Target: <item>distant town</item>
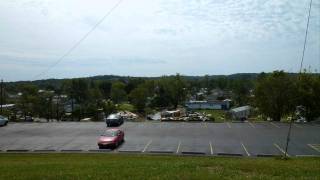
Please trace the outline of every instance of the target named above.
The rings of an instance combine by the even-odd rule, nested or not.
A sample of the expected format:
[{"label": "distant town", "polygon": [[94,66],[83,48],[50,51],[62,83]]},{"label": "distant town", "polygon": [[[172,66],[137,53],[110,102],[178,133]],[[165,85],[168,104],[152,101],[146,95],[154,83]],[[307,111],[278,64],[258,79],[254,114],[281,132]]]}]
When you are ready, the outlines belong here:
[{"label": "distant town", "polygon": [[272,73],[248,74],[238,74],[226,76],[197,76],[197,77],[177,75],[150,78],[142,77],[100,76],[87,78],[67,79],[54,79],[25,82],[6,82],[2,83],[1,113],[11,121],[21,122],[28,121],[103,121],[106,116],[117,112],[133,121],[145,121],[149,120],[160,121],[210,121],[215,122],[238,121],[288,121],[292,120],[304,122],[318,120],[320,116],[320,78],[319,74],[304,73],[300,74],[289,74],[282,71],[276,71]]}]

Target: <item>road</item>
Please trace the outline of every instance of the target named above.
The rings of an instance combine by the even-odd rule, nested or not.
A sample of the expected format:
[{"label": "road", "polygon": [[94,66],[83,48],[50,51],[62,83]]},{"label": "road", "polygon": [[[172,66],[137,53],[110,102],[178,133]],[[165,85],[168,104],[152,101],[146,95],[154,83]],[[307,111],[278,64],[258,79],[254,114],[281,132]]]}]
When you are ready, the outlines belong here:
[{"label": "road", "polygon": [[[194,123],[178,122],[126,122],[118,128],[125,130],[125,142],[118,148],[112,151],[116,153],[126,152],[127,153],[152,153],[175,154],[217,155],[238,156],[274,156],[283,154],[285,147],[286,137],[288,130],[288,124],[264,122],[262,123],[214,123],[198,122]],[[97,145],[97,140],[100,134],[104,132],[106,128],[105,124],[101,122],[53,122],[51,123],[10,123],[8,126],[0,127],[0,151],[5,152],[22,152],[26,151],[41,152],[99,152]],[[292,127],[292,135],[288,152],[288,156],[301,156],[320,155],[320,124],[294,124]]]}]

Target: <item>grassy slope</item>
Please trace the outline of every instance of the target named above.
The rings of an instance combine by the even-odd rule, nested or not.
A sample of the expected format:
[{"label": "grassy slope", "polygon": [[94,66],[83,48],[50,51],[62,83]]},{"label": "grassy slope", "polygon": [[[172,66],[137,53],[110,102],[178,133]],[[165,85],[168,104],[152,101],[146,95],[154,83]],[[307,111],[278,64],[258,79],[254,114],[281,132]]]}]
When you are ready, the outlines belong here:
[{"label": "grassy slope", "polygon": [[235,158],[201,157],[154,156],[142,155],[125,155],[103,154],[0,154],[0,179],[94,179],[164,179],[220,179],[224,178],[231,179],[245,179],[249,178],[276,179],[300,179],[302,178],[315,179],[320,179],[320,158],[296,158],[288,160],[284,160],[268,158]]}]

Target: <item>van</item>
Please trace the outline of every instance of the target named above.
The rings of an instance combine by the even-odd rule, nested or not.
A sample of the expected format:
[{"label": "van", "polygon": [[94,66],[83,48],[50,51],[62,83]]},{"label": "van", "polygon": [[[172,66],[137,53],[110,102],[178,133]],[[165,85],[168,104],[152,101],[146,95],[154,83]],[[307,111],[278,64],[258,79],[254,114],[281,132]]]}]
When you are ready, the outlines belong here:
[{"label": "van", "polygon": [[123,124],[124,120],[123,122],[123,117],[118,114],[110,114],[105,120],[105,121],[107,125],[107,127],[112,126],[121,126],[119,125]]}]

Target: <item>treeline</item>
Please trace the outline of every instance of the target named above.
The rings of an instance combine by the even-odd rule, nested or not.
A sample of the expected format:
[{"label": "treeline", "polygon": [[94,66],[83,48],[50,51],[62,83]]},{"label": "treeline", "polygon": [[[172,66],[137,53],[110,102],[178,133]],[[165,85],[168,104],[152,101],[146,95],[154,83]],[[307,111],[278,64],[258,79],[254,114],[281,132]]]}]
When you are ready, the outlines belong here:
[{"label": "treeline", "polygon": [[[319,115],[319,81],[319,75],[304,73],[302,75],[294,74],[288,74],[281,71],[280,72],[255,74],[241,74],[226,76],[207,76],[197,77],[176,75],[153,78],[119,77],[121,76],[101,76],[86,78],[54,80],[56,79],[28,82],[5,83],[6,94],[5,103],[11,103],[16,104],[17,110],[21,111],[25,116],[36,116],[40,117],[61,119],[66,113],[66,104],[71,108],[73,120],[78,120],[85,117],[92,117],[97,119],[98,113],[103,112],[109,114],[123,108],[120,104],[127,104],[132,106],[131,110],[143,114],[148,114],[155,110],[177,108],[179,105],[184,106],[185,102],[200,91],[205,89],[208,96],[213,89],[219,89],[230,92],[235,106],[247,105],[251,105],[257,108],[260,114],[275,120],[280,120],[281,118],[294,112],[296,106],[301,105],[306,106],[306,116],[310,121]],[[21,93],[18,97],[12,98],[16,93]]]},{"label": "treeline", "polygon": [[254,93],[254,105],[259,108],[259,112],[263,115],[272,119],[276,121],[280,121],[282,117],[289,116],[294,117],[296,108],[298,106],[302,106],[305,110],[302,115],[309,121],[311,121],[320,116],[320,78],[319,74],[312,74],[304,72],[304,73],[294,76],[293,76],[282,71],[276,71],[270,74],[261,73],[257,78]]}]

